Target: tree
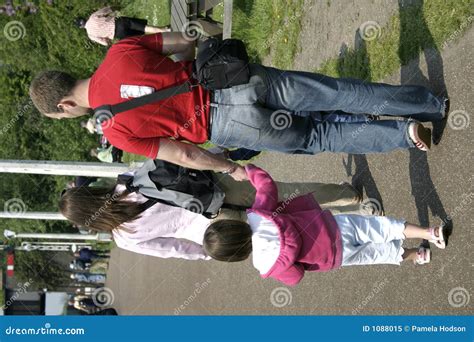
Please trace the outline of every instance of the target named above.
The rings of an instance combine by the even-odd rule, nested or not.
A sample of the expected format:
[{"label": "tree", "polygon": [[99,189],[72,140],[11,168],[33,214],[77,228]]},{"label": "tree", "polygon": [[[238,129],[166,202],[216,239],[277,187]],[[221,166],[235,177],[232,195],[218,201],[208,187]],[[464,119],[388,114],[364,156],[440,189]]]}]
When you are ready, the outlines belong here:
[{"label": "tree", "polygon": [[28,282],[33,286],[38,289],[46,288],[52,290],[59,286],[63,286],[69,283],[69,272],[64,270],[64,266],[55,260],[56,253],[65,253],[63,252],[33,251],[27,252],[23,251],[15,253],[15,277],[23,283]]}]

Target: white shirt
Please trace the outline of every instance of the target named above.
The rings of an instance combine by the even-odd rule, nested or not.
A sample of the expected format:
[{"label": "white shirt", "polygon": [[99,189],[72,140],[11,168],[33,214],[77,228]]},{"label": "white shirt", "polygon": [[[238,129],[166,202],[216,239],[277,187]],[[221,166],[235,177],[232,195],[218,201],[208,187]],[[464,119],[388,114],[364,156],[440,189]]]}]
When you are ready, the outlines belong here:
[{"label": "white shirt", "polygon": [[252,238],[252,250],[253,266],[262,274],[267,273],[275,263],[280,253],[280,241],[278,227],[271,221],[255,213],[249,213],[248,218],[249,224],[253,233]]}]

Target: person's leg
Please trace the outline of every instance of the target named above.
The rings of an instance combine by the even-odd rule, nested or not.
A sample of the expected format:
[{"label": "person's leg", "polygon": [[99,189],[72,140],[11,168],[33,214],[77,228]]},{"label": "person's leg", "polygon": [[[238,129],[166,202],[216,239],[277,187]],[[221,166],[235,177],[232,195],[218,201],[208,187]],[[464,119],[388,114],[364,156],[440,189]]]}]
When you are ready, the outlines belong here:
[{"label": "person's leg", "polygon": [[323,114],[320,121],[338,122],[354,123],[352,122],[360,123],[369,123],[373,121],[373,117],[370,116],[365,114],[350,114],[340,111],[334,111],[332,112],[322,112]]},{"label": "person's leg", "polygon": [[234,205],[250,208],[255,200],[255,190],[249,181],[245,181],[239,182],[234,180],[231,176],[224,174],[216,173],[214,179],[216,184],[225,194],[224,203]]},{"label": "person's leg", "polygon": [[433,240],[441,237],[443,241],[441,227],[433,227],[435,228],[424,227],[403,221],[394,219],[389,217],[373,216],[370,217],[357,215],[336,215],[335,218],[341,230],[351,231],[355,240],[358,244],[371,243],[382,243],[393,240],[416,239],[420,239]]},{"label": "person's leg", "polygon": [[225,208],[221,208],[217,217],[213,219],[212,218],[212,222],[220,220],[236,220],[246,222],[247,220],[247,215],[245,211],[241,210],[237,210]]},{"label": "person's leg", "polygon": [[237,149],[228,151],[227,154],[227,158],[234,161],[246,161],[251,159],[257,156],[262,152],[260,151],[256,151],[243,148],[239,148]]},{"label": "person's leg", "polygon": [[402,148],[410,148],[415,146],[408,135],[409,121],[387,120],[351,123],[329,122],[319,122],[309,117],[294,116],[290,113],[274,112],[259,105],[232,105],[219,104],[211,110],[212,122],[210,140],[217,145],[227,147],[242,147],[259,151],[266,150],[297,154],[315,154],[321,152],[342,152],[354,154],[376,153],[387,152]]},{"label": "person's leg", "polygon": [[280,199],[285,199],[289,197],[299,196],[308,193],[312,193],[314,198],[323,208],[328,207],[342,207],[352,205],[357,205],[362,200],[361,196],[353,186],[347,183],[341,184],[307,183],[295,183],[275,182],[277,186],[280,195]]},{"label": "person's leg", "polygon": [[[428,240],[431,239],[431,235],[428,227],[422,227],[418,225],[413,224],[406,222],[405,227],[404,234],[407,239],[410,238],[415,238],[424,239]],[[437,233],[438,229],[435,229],[436,233]]]},{"label": "person's leg", "polygon": [[370,215],[381,216],[382,213],[378,211],[374,206],[361,205],[361,202],[356,204],[336,206],[332,206],[331,204],[320,205],[323,209],[328,210],[334,215],[345,214]]},{"label": "person's leg", "polygon": [[398,220],[390,217],[374,216],[367,216],[348,214],[342,214],[340,215],[336,215],[334,216],[342,235],[343,233],[351,237],[353,244],[357,245],[361,245],[369,243],[386,243],[392,241],[402,241],[406,238],[404,232],[406,228],[405,220]]},{"label": "person's leg", "polygon": [[390,264],[399,265],[403,259],[404,250],[402,246],[403,240],[394,240],[383,243],[366,243],[361,245],[353,244],[343,243],[343,249],[342,253],[343,257],[341,266],[367,265],[382,264]]},{"label": "person's leg", "polygon": [[[360,196],[354,188],[348,184],[339,185],[335,184],[311,183],[292,183],[276,182],[279,194],[278,200],[283,200],[292,194],[302,195],[311,192],[315,193],[315,198],[323,208],[324,206],[333,207],[344,206],[360,202]],[[228,175],[217,174],[216,177],[216,183],[225,193],[225,203],[242,206],[251,207],[255,199],[255,190],[249,181],[238,182]]]},{"label": "person's leg", "polygon": [[380,243],[372,243],[363,231],[359,232],[356,226],[367,222],[366,217],[358,215],[335,215],[334,217],[337,223],[340,232],[342,249],[342,259],[341,266],[380,264],[394,264],[399,265],[403,259],[402,256],[404,252],[402,247],[403,241],[403,234],[401,232],[403,228],[399,228],[397,234],[401,239],[397,240],[393,240],[386,237],[385,238],[379,237]]},{"label": "person's leg", "polygon": [[418,249],[419,248],[412,248],[408,249],[404,249],[404,253],[403,253],[402,257],[404,261],[414,261],[417,259]]},{"label": "person's leg", "polygon": [[354,153],[352,154],[386,152],[401,148],[415,147],[408,135],[409,121],[385,120],[366,122],[343,123],[339,122],[322,122],[315,120],[310,115],[295,115],[291,112],[278,110],[274,111],[262,105],[261,99],[265,97],[266,90],[265,75],[262,75],[262,67],[252,66],[252,76],[249,83],[226,89],[214,91],[211,106],[211,114],[212,122],[210,134],[210,140],[218,146],[231,147],[241,147],[259,151],[269,150],[297,154],[313,154],[324,151]]},{"label": "person's leg", "polygon": [[380,153],[392,151],[398,149],[407,149],[415,146],[408,132],[411,122],[398,120],[382,120],[378,121],[344,123],[346,122],[320,122],[313,130],[316,140],[311,146],[315,152],[343,152],[353,154]]},{"label": "person's leg", "polygon": [[441,120],[444,116],[444,99],[439,99],[426,88],[419,86],[397,86],[379,83],[373,83],[352,79],[338,79],[319,74],[307,72],[278,70],[274,68],[264,67],[267,75],[268,90],[265,99],[265,106],[275,109],[283,109],[291,111],[326,111],[341,110],[347,113],[361,114],[409,116],[418,115],[416,119],[426,121]]},{"label": "person's leg", "polygon": [[[115,31],[114,38],[118,39],[122,39],[133,36],[141,35],[145,34],[147,25],[147,20],[128,17],[118,17],[115,21]],[[153,33],[152,31],[148,33]]]},{"label": "person's leg", "polygon": [[445,238],[443,231],[443,226],[433,227],[421,227],[421,226],[409,223],[406,223],[406,227],[404,233],[407,239],[410,238],[418,238],[427,240],[432,243],[437,247],[443,249],[446,247],[446,243]]},{"label": "person's leg", "polygon": [[170,32],[171,30],[170,28],[166,27],[158,27],[147,25],[146,24],[144,31],[145,34],[152,34],[166,32]]},{"label": "person's leg", "polygon": [[309,116],[315,120],[321,122],[325,121],[334,122],[369,122],[373,121],[373,116],[368,115],[364,114],[352,114],[339,111],[324,112],[318,111],[309,112],[305,111],[300,112],[294,111],[296,112],[292,112],[291,111],[292,115],[305,117]]}]

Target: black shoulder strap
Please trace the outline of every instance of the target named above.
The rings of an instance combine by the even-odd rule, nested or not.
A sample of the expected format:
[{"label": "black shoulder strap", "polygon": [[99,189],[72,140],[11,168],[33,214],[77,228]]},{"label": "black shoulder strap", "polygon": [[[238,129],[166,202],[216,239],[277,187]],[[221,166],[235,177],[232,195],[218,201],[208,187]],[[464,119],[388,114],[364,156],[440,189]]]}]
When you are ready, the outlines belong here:
[{"label": "black shoulder strap", "polygon": [[117,178],[117,184],[120,184],[125,186],[128,191],[132,193],[134,192],[138,192],[139,188],[134,186],[133,185],[133,175],[124,174],[120,174]]},{"label": "black shoulder strap", "polygon": [[251,208],[247,206],[237,205],[233,204],[223,203],[221,207],[222,208],[224,208],[239,211],[247,211],[245,210],[249,209]]},{"label": "black shoulder strap", "polygon": [[102,113],[101,117],[104,120],[110,119],[113,115],[133,109],[153,102],[157,102],[177,95],[191,91],[194,86],[188,80],[186,82],[180,85],[160,90],[147,95],[146,95],[113,105],[105,105],[98,107],[94,109],[95,113],[97,114],[101,112],[108,112],[106,113]]},{"label": "black shoulder strap", "polygon": [[145,205],[144,211],[148,209],[154,205],[160,201],[158,201],[153,199],[149,199],[145,202],[144,203],[144,207]]},{"label": "black shoulder strap", "polygon": [[[133,175],[121,174],[117,177],[117,184],[120,184],[125,186],[128,191],[132,193],[136,192],[138,193],[140,188],[133,186]],[[157,200],[148,198],[148,200],[142,204],[144,204],[144,210],[146,210],[154,205],[160,201]]]},{"label": "black shoulder strap", "polygon": [[[117,179],[117,184],[121,184],[126,186],[127,190],[131,192],[139,192],[139,187],[133,186],[133,175],[120,174]],[[152,198],[145,196],[149,199],[145,203],[145,210],[151,207],[157,203],[160,203],[172,206],[179,207],[172,203],[162,199]],[[221,208],[229,209],[239,211],[245,211],[250,208],[247,206],[238,205],[226,203],[223,203]],[[207,217],[205,212],[203,215]],[[212,216],[207,218],[213,218]]]}]

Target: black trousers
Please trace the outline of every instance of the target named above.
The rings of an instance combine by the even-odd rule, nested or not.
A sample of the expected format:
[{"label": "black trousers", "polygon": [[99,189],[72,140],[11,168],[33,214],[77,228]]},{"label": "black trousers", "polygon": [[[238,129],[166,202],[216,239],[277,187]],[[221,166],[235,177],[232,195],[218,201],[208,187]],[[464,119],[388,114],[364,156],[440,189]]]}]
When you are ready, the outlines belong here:
[{"label": "black trousers", "polygon": [[147,20],[127,17],[120,17],[115,20],[115,33],[114,38],[118,39],[122,39],[127,37],[139,35],[143,35],[145,32],[145,27],[147,24]]}]

